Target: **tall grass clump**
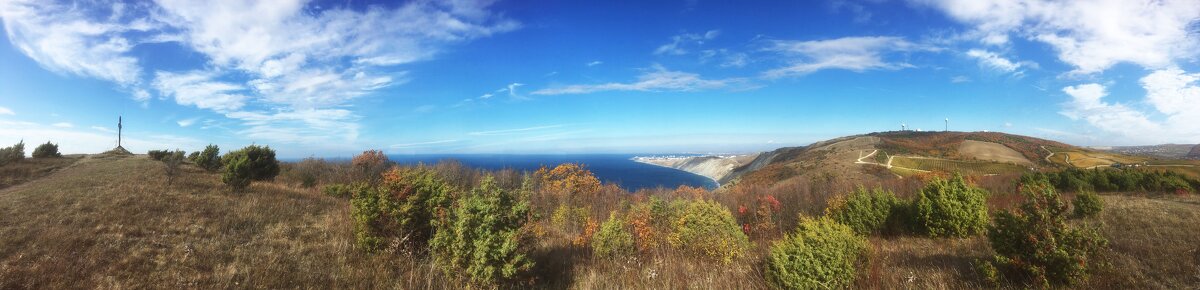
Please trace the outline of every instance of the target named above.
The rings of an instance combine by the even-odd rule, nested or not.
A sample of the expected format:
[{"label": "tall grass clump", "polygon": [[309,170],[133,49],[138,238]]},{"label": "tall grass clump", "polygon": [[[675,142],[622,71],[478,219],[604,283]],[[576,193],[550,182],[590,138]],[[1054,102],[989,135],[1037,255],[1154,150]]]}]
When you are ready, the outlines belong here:
[{"label": "tall grass clump", "polygon": [[777,287],[783,289],[837,289],[849,287],[856,276],[856,265],[868,247],[867,238],[857,235],[853,229],[828,217],[816,219],[802,217],[795,232],[774,243],[767,254],[765,274],[768,281]]},{"label": "tall grass clump", "polygon": [[430,247],[436,261],[448,276],[466,278],[470,283],[480,285],[496,285],[514,280],[524,274],[533,267],[534,262],[528,255],[531,245],[528,233],[522,229],[529,220],[530,205],[524,198],[528,193],[511,191],[499,187],[492,176],[488,175],[468,194],[457,201],[446,219],[437,222],[438,229],[430,243]]},{"label": "tall grass clump", "polygon": [[933,178],[917,195],[913,201],[912,208],[913,220],[915,229],[932,237],[965,237],[979,234],[984,231],[988,221],[986,202],[986,192],[979,188],[969,185],[962,176],[957,174],[949,179]]},{"label": "tall grass clump", "polygon": [[689,203],[675,223],[674,230],[668,239],[671,246],[684,251],[709,257],[727,264],[747,254],[750,247],[749,239],[741,230],[732,214],[727,208],[715,201],[703,200],[696,200]]},{"label": "tall grass clump", "polygon": [[1005,277],[1041,288],[1053,286],[1073,285],[1088,278],[1088,270],[1096,264],[1100,253],[1107,245],[1107,240],[1101,236],[1097,230],[1092,228],[1087,229],[1070,226],[1066,221],[1068,206],[1048,183],[1023,184],[1021,192],[1026,198],[1026,202],[1014,211],[1005,210],[998,212],[992,224],[988,229],[988,240],[996,254],[993,261],[987,262],[976,268],[994,273],[1003,273]]},{"label": "tall grass clump", "polygon": [[32,153],[32,158],[52,158],[63,157],[59,151],[58,145],[52,143],[48,141],[47,143],[37,146]]},{"label": "tall grass clump", "polygon": [[897,225],[902,211],[899,207],[903,206],[899,199],[891,191],[880,188],[869,190],[859,186],[854,192],[831,199],[826,210],[826,215],[838,222],[847,225],[860,235],[868,235],[880,232],[890,224]]}]

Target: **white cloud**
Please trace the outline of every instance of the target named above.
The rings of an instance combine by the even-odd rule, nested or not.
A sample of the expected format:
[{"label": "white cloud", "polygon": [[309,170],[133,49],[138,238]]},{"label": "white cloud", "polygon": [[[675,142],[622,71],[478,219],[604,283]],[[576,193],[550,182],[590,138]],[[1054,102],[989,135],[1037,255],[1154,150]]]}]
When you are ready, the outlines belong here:
[{"label": "white cloud", "polygon": [[672,55],[683,55],[688,53],[688,47],[704,45],[703,44],[707,41],[714,39],[720,34],[720,30],[709,30],[703,34],[687,33],[676,35],[671,38],[671,42],[662,45],[655,49],[654,54],[659,55],[665,54]]},{"label": "white cloud", "polygon": [[242,108],[250,97],[238,92],[244,92],[245,88],[238,84],[212,80],[216,77],[215,73],[200,71],[195,71],[184,73],[161,72],[157,72],[152,85],[163,95],[173,97],[179,105],[191,105],[204,109],[210,109],[220,112],[232,111]]},{"label": "white cloud", "polygon": [[91,128],[98,131],[109,133],[117,133],[116,131],[106,127],[100,126],[92,126]]},{"label": "white cloud", "polygon": [[60,122],[52,124],[52,126],[62,128],[71,128],[75,126],[71,123],[67,122]]},{"label": "white cloud", "polygon": [[1072,97],[1071,101],[1065,105],[1065,109],[1059,113],[1073,120],[1083,120],[1093,126],[1105,131],[1129,138],[1135,138],[1144,140],[1151,136],[1159,137],[1163,129],[1160,125],[1152,121],[1143,113],[1121,104],[1114,104],[1105,102],[1101,99],[1108,94],[1104,85],[1091,83],[1074,86],[1063,87],[1063,92]]},{"label": "white cloud", "polygon": [[511,97],[516,98],[520,98],[520,97],[516,91],[516,88],[525,85],[521,83],[512,83],[507,86],[507,91],[510,96]]},{"label": "white cloud", "polygon": [[1022,64],[1014,62],[999,55],[993,52],[977,49],[972,49],[967,52],[967,56],[974,58],[979,61],[980,65],[1003,72],[1010,73],[1014,72],[1021,68]]},{"label": "white cloud", "polygon": [[19,50],[45,68],[55,72],[96,78],[111,81],[121,85],[133,85],[139,82],[140,67],[136,58],[126,55],[140,40],[130,39],[127,35],[134,35],[157,29],[157,24],[144,18],[123,17],[114,13],[100,16],[86,12],[110,8],[91,3],[79,3],[71,5],[62,5],[48,1],[23,0],[0,1],[0,15],[10,42]]},{"label": "white cloud", "polygon": [[390,145],[389,147],[394,149],[398,149],[420,147],[426,147],[434,145],[453,143],[460,141],[458,140],[451,139],[449,140],[442,140],[422,142],[413,143],[397,144]]},{"label": "white cloud", "polygon": [[479,136],[491,136],[504,135],[523,134],[528,133],[532,131],[539,131],[549,129],[559,128],[567,126],[566,124],[557,124],[555,125],[547,125],[512,129],[508,129],[487,131],[483,131],[469,132],[468,135]]},{"label": "white cloud", "polygon": [[1007,36],[1011,34],[1033,41],[1043,42],[1056,49],[1060,60],[1075,67],[1074,73],[1086,74],[1102,72],[1116,63],[1129,62],[1153,69],[1172,67],[1174,60],[1195,57],[1200,46],[1191,27],[1200,16],[1200,4],[1193,0],[1136,1],[1126,0],[1059,1],[1037,0],[990,0],[968,1],[940,0],[910,0],[937,8],[956,20],[972,25],[974,30],[971,34],[987,44],[1002,44],[1008,42]]},{"label": "white cloud", "polygon": [[493,94],[489,93],[485,93],[478,98],[481,99],[487,99],[493,97]]},{"label": "white cloud", "polygon": [[826,69],[840,69],[861,72],[869,70],[892,70],[913,67],[913,65],[899,61],[889,61],[884,59],[887,54],[920,51],[936,51],[937,48],[913,43],[898,37],[875,36],[877,37],[847,37],[834,39],[809,41],[779,40],[773,41],[766,50],[779,53],[788,59],[790,64],[785,67],[770,70],[764,73],[764,77],[775,78],[803,75]]},{"label": "white cloud", "polygon": [[1200,140],[1200,73],[1189,74],[1179,69],[1172,68],[1153,72],[1139,81],[1147,92],[1146,101],[1150,104],[1159,112],[1166,115],[1166,127],[1171,135],[1192,142]]},{"label": "white cloud", "polygon": [[15,112],[8,108],[4,107],[0,107],[0,115],[15,115]]},{"label": "white cloud", "polygon": [[603,64],[603,63],[604,62],[596,60],[598,61],[593,61],[586,64],[586,66],[590,67],[598,65]]},{"label": "white cloud", "polygon": [[[47,1],[0,1],[0,11],[10,42],[28,56],[50,70],[111,81],[122,86],[144,105],[153,98],[143,89],[142,68],[137,56],[130,53],[137,45],[150,42],[175,42],[187,50],[197,52],[209,61],[203,68],[172,72],[157,71],[152,76],[152,88],[175,102],[238,117],[256,114],[274,117],[252,122],[239,117],[246,129],[237,131],[245,137],[277,142],[324,142],[357,135],[357,116],[348,110],[327,108],[352,108],[350,101],[407,81],[406,74],[394,66],[431,59],[451,45],[518,29],[521,24],[489,9],[494,1],[450,0],[415,1],[396,5],[374,5],[362,8],[335,5],[323,7],[307,0],[235,1],[161,0],[150,3],[101,5],[89,2],[58,6]],[[314,139],[322,136],[333,138],[322,141]]]},{"label": "white cloud", "polygon": [[196,123],[199,119],[199,117],[195,117],[195,118],[182,119],[177,121],[176,122],[178,126],[183,127],[188,127]]},{"label": "white cloud", "polygon": [[960,75],[961,76],[955,76],[950,79],[951,83],[963,83],[970,82],[971,80],[969,77]]},{"label": "white cloud", "polygon": [[701,78],[698,74],[675,71],[671,71],[656,64],[651,70],[639,76],[637,82],[627,83],[612,83],[581,85],[574,85],[546,88],[531,92],[536,95],[586,94],[605,91],[695,91],[713,89],[726,88],[736,84],[744,83],[743,79],[722,79],[714,80]]}]

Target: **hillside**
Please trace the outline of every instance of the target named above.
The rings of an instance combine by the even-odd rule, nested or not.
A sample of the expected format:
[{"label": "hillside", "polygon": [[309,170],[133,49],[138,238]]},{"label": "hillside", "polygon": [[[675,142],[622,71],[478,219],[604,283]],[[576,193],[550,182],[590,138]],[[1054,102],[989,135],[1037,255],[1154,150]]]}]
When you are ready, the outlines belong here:
[{"label": "hillside", "polygon": [[809,178],[825,176],[835,176],[857,183],[896,179],[917,174],[941,172],[960,172],[967,175],[984,175],[1016,173],[1043,168],[1060,166],[1047,158],[1054,151],[1075,150],[1075,146],[1043,139],[995,132],[935,132],[893,131],[850,136],[818,142],[808,146],[782,148],[761,154],[753,163],[760,164],[756,167],[748,166],[735,170],[730,177],[737,182],[771,184],[794,178]]},{"label": "hillside", "polygon": [[[372,255],[355,248],[349,201],[295,186],[285,178],[253,184],[245,192],[235,193],[220,183],[218,175],[187,165],[172,186],[164,182],[162,164],[142,156],[89,156],[0,192],[0,289],[122,288],[378,288],[433,289],[458,288],[424,259],[398,253]],[[1200,198],[1195,195],[1150,196],[1113,194],[1101,196],[1108,206],[1093,224],[1110,240],[1109,265],[1078,289],[1105,288],[1177,289],[1200,283],[1197,248],[1200,238]],[[534,288],[572,289],[656,288],[669,289],[766,289],[759,262],[773,238],[756,236],[749,258],[726,265],[699,262],[691,256],[667,251],[640,257],[646,261],[610,261],[589,256],[590,248],[570,246],[571,237],[550,232],[531,247],[537,266]],[[991,255],[985,237],[942,239],[914,236],[871,236],[872,255],[864,261],[854,288],[962,289],[984,287],[972,272],[971,261]],[[757,161],[788,160],[805,167],[878,144],[879,136],[856,136],[821,142],[808,147],[777,150]],[[1011,205],[1011,193],[996,192],[987,202],[993,210]],[[615,210],[624,201],[596,199],[589,203]],[[617,191],[608,196],[629,197],[634,194]],[[658,196],[681,196],[678,192]],[[820,212],[822,205],[807,213]]]}]

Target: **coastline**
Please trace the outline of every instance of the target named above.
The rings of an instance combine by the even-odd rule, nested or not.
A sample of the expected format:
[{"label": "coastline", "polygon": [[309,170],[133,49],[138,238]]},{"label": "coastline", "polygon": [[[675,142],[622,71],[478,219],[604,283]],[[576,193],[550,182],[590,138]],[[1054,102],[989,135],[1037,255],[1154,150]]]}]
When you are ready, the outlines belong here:
[{"label": "coastline", "polygon": [[719,188],[723,185],[714,177],[710,176],[673,167],[661,164],[658,164],[647,160],[641,157],[633,157],[629,160],[640,163],[661,167],[668,168],[681,171],[700,176],[707,178],[716,184],[716,188]]}]

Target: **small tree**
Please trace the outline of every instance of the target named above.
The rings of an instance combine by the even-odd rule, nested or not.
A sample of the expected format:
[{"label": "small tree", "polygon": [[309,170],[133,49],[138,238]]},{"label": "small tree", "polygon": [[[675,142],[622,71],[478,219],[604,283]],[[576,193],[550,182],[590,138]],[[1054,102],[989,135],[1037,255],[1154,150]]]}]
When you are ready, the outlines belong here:
[{"label": "small tree", "polygon": [[184,151],[177,150],[163,157],[160,161],[164,163],[165,174],[167,178],[167,185],[170,186],[173,182],[174,177],[178,175],[180,165],[183,161],[185,159],[184,155]]},{"label": "small tree", "polygon": [[0,148],[0,165],[2,165],[23,160],[25,157],[23,140],[18,143],[10,147]]},{"label": "small tree", "polygon": [[365,179],[374,184],[380,179],[380,175],[390,166],[390,162],[387,156],[380,150],[368,150],[360,154],[353,157],[351,163]]},{"label": "small tree", "polygon": [[149,150],[147,154],[150,159],[158,161],[162,161],[162,159],[172,153],[172,151],[166,150]]},{"label": "small tree", "polygon": [[222,176],[222,181],[236,191],[240,191],[247,187],[251,181],[252,172],[250,162],[248,156],[244,155],[238,155],[225,159],[225,170]]},{"label": "small tree", "polygon": [[[1065,220],[1068,206],[1047,182],[1021,185],[1021,191],[1027,201],[1016,211],[1005,210],[998,213],[988,231],[988,239],[996,255],[993,263],[1017,280],[1023,280],[1042,288],[1047,288],[1051,285],[1070,285],[1087,278],[1089,266],[1093,264],[1100,251],[1107,246],[1107,242],[1096,229],[1081,229],[1069,226]],[[992,269],[996,268],[985,264],[980,269]]]},{"label": "small tree", "polygon": [[219,147],[213,144],[209,144],[201,151],[196,153],[191,157],[191,161],[199,167],[211,172],[215,171],[221,168],[222,164],[222,160],[219,155]]},{"label": "small tree", "polygon": [[58,149],[58,146],[48,141],[47,143],[39,145],[40,146],[36,147],[32,154],[32,158],[55,158],[62,157]]},{"label": "small tree", "polygon": [[1073,201],[1074,213],[1075,217],[1091,217],[1097,215],[1102,211],[1104,206],[1102,201],[1098,195],[1094,192],[1088,191],[1082,191],[1077,193]]},{"label": "small tree", "polygon": [[515,278],[531,268],[534,263],[528,256],[529,247],[526,234],[521,230],[528,221],[529,204],[518,195],[499,187],[490,174],[468,195],[455,203],[453,212],[445,222],[435,223],[440,226],[430,244],[438,264],[451,276],[468,277],[470,281],[477,284],[492,285]]},{"label": "small tree", "polygon": [[967,184],[961,175],[956,175],[950,179],[934,178],[918,193],[912,208],[914,216],[915,227],[932,237],[964,237],[978,234],[983,232],[987,224],[986,194],[984,190]]}]

